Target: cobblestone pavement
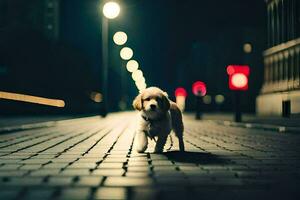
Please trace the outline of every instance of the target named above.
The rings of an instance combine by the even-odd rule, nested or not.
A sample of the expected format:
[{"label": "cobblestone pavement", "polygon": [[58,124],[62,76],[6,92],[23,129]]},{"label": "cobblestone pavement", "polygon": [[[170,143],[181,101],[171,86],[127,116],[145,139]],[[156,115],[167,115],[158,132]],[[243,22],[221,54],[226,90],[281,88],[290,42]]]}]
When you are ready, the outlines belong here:
[{"label": "cobblestone pavement", "polygon": [[151,141],[147,154],[136,154],[133,149],[134,127],[133,113],[119,113],[110,115],[104,119],[93,117],[58,122],[54,127],[48,127],[0,135],[0,199],[6,200],[11,199],[126,199],[134,200],[145,199],[260,199],[299,199],[300,177],[300,135],[294,134],[281,134],[269,131],[222,126],[211,121],[196,121],[189,117],[185,117],[185,138],[186,152],[179,153],[177,140],[172,134],[166,145],[164,154],[152,154],[155,143]]}]

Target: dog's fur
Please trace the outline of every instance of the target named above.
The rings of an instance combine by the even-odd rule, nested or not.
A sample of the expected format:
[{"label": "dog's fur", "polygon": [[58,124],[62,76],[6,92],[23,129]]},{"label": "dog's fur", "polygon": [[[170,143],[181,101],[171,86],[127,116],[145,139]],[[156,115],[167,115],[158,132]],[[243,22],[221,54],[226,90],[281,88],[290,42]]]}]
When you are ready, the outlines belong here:
[{"label": "dog's fur", "polygon": [[179,140],[179,147],[181,151],[184,151],[183,132],[183,128],[182,115],[180,110],[176,104],[168,99],[167,93],[156,87],[149,87],[141,92],[133,101],[133,107],[139,111],[138,116],[136,129],[135,142],[135,147],[138,152],[142,153],[147,149],[148,141],[149,136],[152,140],[157,136],[156,146],[154,151],[158,153],[162,152],[168,136],[172,130],[172,128]]}]

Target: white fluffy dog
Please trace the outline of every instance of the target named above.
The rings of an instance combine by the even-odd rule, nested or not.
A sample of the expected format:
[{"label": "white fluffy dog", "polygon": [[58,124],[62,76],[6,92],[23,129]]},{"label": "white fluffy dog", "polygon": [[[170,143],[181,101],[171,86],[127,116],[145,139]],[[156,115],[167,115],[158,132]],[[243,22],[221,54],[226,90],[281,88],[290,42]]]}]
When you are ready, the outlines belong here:
[{"label": "white fluffy dog", "polygon": [[138,152],[142,153],[147,149],[148,141],[148,137],[155,140],[156,135],[157,137],[155,151],[157,153],[162,152],[168,136],[172,130],[172,128],[179,140],[179,147],[181,151],[184,151],[183,132],[183,128],[182,115],[180,110],[176,104],[168,99],[167,93],[156,87],[149,87],[141,92],[133,101],[133,107],[139,111],[138,116],[136,129],[135,142],[135,147]]}]

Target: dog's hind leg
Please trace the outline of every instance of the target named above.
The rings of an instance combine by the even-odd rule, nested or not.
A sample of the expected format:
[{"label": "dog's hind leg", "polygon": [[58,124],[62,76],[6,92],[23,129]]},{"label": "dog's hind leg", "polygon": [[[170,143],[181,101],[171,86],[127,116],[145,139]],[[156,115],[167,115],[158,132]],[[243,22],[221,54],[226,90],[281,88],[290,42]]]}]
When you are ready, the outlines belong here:
[{"label": "dog's hind leg", "polygon": [[179,141],[179,147],[180,151],[184,151],[185,150],[183,138],[183,124],[181,123],[177,123],[179,124],[173,125],[173,130],[175,133],[175,134]]},{"label": "dog's hind leg", "polygon": [[183,134],[179,135],[181,136],[177,136],[179,141],[179,147],[180,151],[185,151],[184,143],[183,138]]}]

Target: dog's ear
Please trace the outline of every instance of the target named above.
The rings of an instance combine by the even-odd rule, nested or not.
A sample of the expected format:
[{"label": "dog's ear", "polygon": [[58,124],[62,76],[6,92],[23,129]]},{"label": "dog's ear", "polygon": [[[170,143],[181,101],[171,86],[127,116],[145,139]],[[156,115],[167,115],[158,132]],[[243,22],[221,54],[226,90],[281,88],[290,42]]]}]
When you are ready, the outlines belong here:
[{"label": "dog's ear", "polygon": [[143,107],[142,102],[142,94],[139,94],[134,100],[132,104],[134,109],[137,109],[135,110],[141,111]]},{"label": "dog's ear", "polygon": [[163,110],[168,111],[170,108],[170,99],[169,101],[167,93],[164,92],[162,98],[163,106]]}]

